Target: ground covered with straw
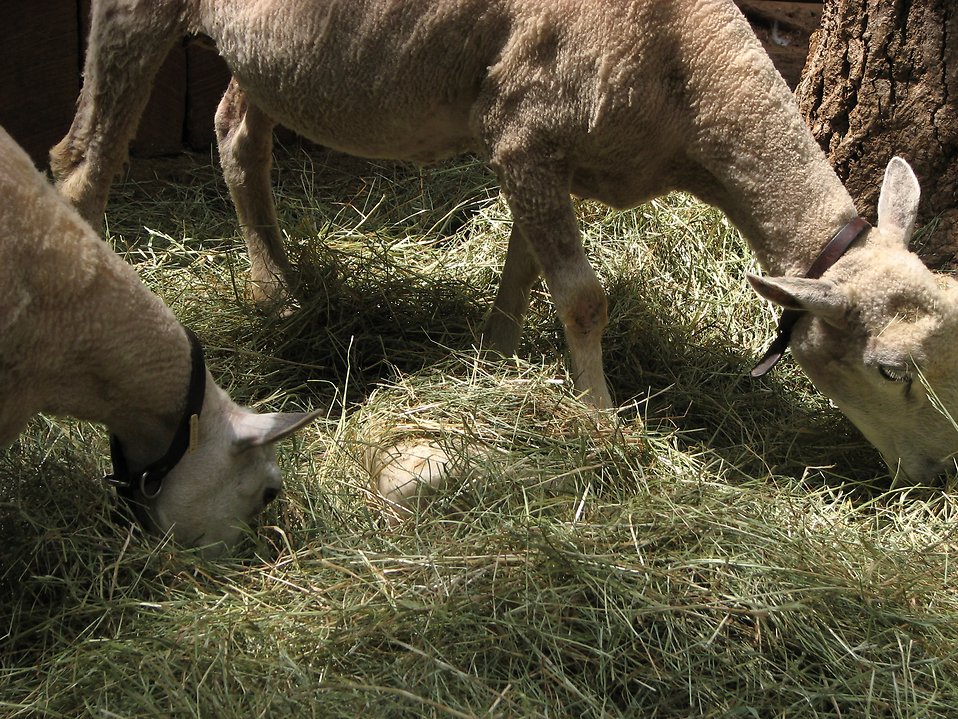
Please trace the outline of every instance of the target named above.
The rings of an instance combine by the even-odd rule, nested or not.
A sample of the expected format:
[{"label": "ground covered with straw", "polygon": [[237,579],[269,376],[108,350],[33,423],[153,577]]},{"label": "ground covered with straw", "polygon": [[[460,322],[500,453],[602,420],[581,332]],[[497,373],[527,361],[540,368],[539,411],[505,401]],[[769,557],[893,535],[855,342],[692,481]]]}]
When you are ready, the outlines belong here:
[{"label": "ground covered with straw", "polygon": [[[485,360],[471,347],[494,291],[511,221],[489,172],[467,159],[423,170],[295,148],[279,152],[275,174],[281,222],[298,275],[297,307],[281,317],[264,315],[245,299],[246,260],[226,191],[210,157],[138,166],[113,191],[106,230],[113,244],[207,345],[211,371],[237,399],[265,410],[319,408],[325,418],[280,449],[287,489],[232,557],[210,562],[117,520],[110,492],[95,480],[108,469],[108,448],[102,427],[40,416],[0,460],[0,717],[952,717],[958,715],[958,601],[952,564],[956,502],[952,487],[908,488],[890,482],[877,455],[788,360],[760,382],[746,376],[773,328],[773,311],[750,294],[743,276],[755,267],[739,237],[720,214],[684,196],[673,196],[621,214],[587,202],[577,206],[589,252],[609,294],[611,319],[605,342],[606,372],[621,409],[614,418],[597,418],[574,397],[566,370],[560,326],[543,291],[537,292],[518,359]],[[407,437],[425,437],[463,460],[452,481],[412,518],[393,526],[370,494],[369,451]]]}]

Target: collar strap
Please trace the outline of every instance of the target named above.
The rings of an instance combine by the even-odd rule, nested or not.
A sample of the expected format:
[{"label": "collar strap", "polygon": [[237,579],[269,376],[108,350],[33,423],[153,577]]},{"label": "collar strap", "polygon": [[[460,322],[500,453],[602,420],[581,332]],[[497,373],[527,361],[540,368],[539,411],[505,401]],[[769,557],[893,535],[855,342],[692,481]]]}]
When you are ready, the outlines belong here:
[{"label": "collar strap", "polygon": [[198,424],[205,396],[206,382],[206,369],[203,349],[196,335],[188,328],[184,326],[191,350],[191,371],[184,412],[167,452],[136,475],[132,475],[119,439],[114,433],[110,435],[111,458],[114,472],[104,477],[104,481],[115,487],[119,495],[129,500],[137,489],[147,499],[155,498],[161,492],[163,480],[188,451],[192,451],[198,439]]},{"label": "collar strap", "polygon": [[[827,244],[815,260],[804,277],[817,280],[841,258],[853,242],[859,238],[864,231],[870,228],[870,224],[861,217],[856,217],[844,226]],[[794,326],[804,311],[795,309],[786,309],[782,312],[775,338],[759,362],[750,372],[753,378],[763,377],[781,359],[789,344]]]}]

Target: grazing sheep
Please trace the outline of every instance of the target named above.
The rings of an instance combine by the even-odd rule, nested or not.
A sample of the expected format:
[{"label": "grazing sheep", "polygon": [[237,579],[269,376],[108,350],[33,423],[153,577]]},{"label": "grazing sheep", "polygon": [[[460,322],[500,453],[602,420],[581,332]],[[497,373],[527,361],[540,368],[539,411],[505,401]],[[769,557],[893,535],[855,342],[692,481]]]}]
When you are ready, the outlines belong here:
[{"label": "grazing sheep", "polygon": [[[100,220],[112,176],[120,169],[156,70],[174,41],[189,32],[209,36],[235,75],[215,115],[222,167],[249,247],[254,295],[262,299],[282,299],[289,275],[269,188],[271,131],[277,121],[326,146],[361,156],[426,161],[469,150],[485,157],[497,175],[515,220],[499,289],[482,342],[506,354],[515,352],[532,285],[543,276],[565,329],[578,388],[599,408],[612,405],[602,367],[600,341],[607,319],[606,297],[584,253],[569,193],[626,208],[673,189],[685,189],[722,209],[744,234],[771,279],[751,279],[759,294],[789,309],[786,325],[794,325],[793,352],[807,372],[879,449],[892,469],[925,481],[945,467],[958,449],[958,432],[927,397],[927,380],[945,409],[957,409],[954,281],[928,272],[907,248],[918,198],[917,182],[903,160],[888,166],[878,228],[859,222],[853,202],[802,122],[790,93],[732,0],[402,0],[94,0],[90,38],[77,114],[69,133],[50,153],[60,189],[88,220]],[[836,234],[843,254],[834,247],[816,263],[823,245]],[[765,369],[786,346],[790,332],[784,332]],[[814,264],[818,277],[801,278]]]},{"label": "grazing sheep", "polygon": [[298,413],[255,414],[233,403],[208,375],[199,344],[158,298],[141,283],[134,270],[111,250],[33,166],[25,152],[0,127],[0,429],[0,447],[9,446],[37,411],[103,422],[110,429],[116,483],[147,526],[212,555],[222,551],[242,535],[242,526],[282,489],[282,479],[274,457],[273,443],[306,424],[314,415]]}]

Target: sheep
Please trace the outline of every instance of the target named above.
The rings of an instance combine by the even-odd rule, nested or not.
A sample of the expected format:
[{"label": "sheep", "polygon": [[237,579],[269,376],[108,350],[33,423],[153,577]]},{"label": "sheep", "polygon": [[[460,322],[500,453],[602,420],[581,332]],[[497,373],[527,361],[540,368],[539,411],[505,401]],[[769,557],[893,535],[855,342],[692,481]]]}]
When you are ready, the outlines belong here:
[{"label": "sheep", "polygon": [[201,346],[157,296],[142,284],[132,267],[112,251],[42,175],[15,141],[0,127],[0,329],[0,447],[10,446],[38,411],[99,422],[110,428],[114,463],[114,483],[149,529],[172,536],[179,544],[201,547],[206,557],[221,554],[241,537],[244,525],[282,490],[283,480],[275,460],[274,443],[310,422],[315,414],[295,413],[256,414],[235,404],[213,380],[205,366]]},{"label": "sheep", "polygon": [[[517,348],[532,286],[542,276],[563,324],[577,391],[598,408],[613,407],[602,366],[601,336],[607,323],[607,298],[583,250],[570,194],[626,209],[670,190],[682,189],[721,209],[740,230],[769,277],[750,279],[758,294],[787,309],[788,326],[764,366],[769,367],[791,338],[793,355],[806,372],[878,448],[891,469],[923,482],[940,473],[958,450],[958,433],[944,411],[957,409],[954,281],[928,272],[908,249],[918,195],[917,181],[904,161],[892,161],[883,186],[884,210],[875,229],[859,221],[853,201],[804,125],[790,92],[732,0],[404,0],[260,0],[94,0],[83,84],[72,128],[50,155],[60,191],[92,222],[102,217],[112,176],[120,169],[157,68],[173,42],[187,34],[210,37],[234,75],[214,116],[221,164],[248,246],[253,296],[266,303],[285,299],[291,278],[270,193],[271,129],[279,122],[321,144],[354,155],[426,162],[462,152],[478,153],[495,171],[513,219],[500,285],[482,332],[482,345],[511,356]],[[815,261],[824,243],[836,234],[848,253]],[[815,263],[823,277],[802,277]]]}]

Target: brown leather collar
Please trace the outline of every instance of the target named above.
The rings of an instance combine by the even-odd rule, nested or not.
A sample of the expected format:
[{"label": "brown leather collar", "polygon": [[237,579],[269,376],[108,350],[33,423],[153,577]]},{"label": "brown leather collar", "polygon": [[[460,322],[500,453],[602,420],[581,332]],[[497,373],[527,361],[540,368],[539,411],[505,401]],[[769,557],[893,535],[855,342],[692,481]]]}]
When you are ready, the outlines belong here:
[{"label": "brown leather collar", "polygon": [[[804,277],[812,279],[818,279],[841,258],[850,246],[871,225],[861,217],[856,217],[848,223],[829,241],[815,260]],[[751,376],[757,378],[766,374],[782,357],[788,346],[794,326],[802,314],[802,310],[792,309],[784,309],[780,319],[775,338],[759,362],[750,372]]]},{"label": "brown leather collar", "polygon": [[130,503],[138,492],[142,499],[153,499],[160,493],[163,480],[188,451],[195,448],[197,425],[205,397],[206,383],[206,369],[203,348],[198,338],[188,327],[183,326],[191,347],[191,372],[184,411],[175,434],[167,451],[163,456],[136,473],[131,472],[119,438],[114,434],[110,434],[110,443],[113,472],[103,478],[106,483],[116,488],[117,494]]}]

